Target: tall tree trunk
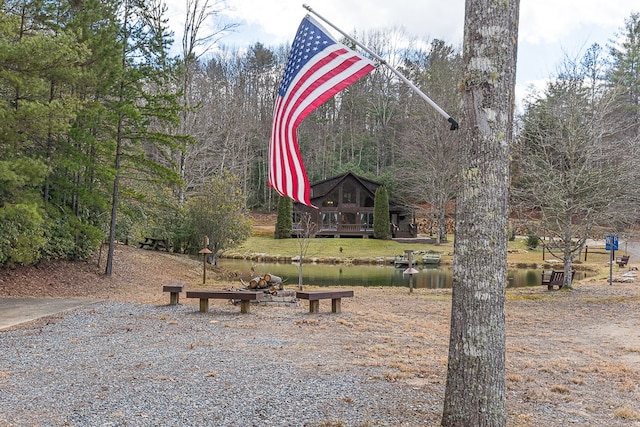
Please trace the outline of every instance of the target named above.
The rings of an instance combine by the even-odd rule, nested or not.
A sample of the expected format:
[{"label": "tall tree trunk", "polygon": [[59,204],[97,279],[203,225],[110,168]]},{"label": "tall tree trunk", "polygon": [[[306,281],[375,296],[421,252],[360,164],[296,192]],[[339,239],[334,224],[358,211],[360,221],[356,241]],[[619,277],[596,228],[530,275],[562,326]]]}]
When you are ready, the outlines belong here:
[{"label": "tall tree trunk", "polygon": [[[114,180],[112,198],[110,226],[109,229],[109,245],[105,269],[105,275],[111,276],[113,271],[113,261],[115,253],[115,243],[118,205],[119,201],[119,184],[123,145],[123,127],[125,118],[123,112],[119,111],[116,135],[116,148],[114,166]],[[124,77],[127,67],[127,43],[123,42],[122,48],[121,67],[123,75],[120,79],[119,92],[119,99],[121,106],[125,100],[124,91],[125,93],[125,84]],[[125,3],[124,19],[122,28],[125,33],[125,41],[130,34],[128,29],[130,8],[131,6],[128,0]]]},{"label": "tall tree trunk", "polygon": [[570,215],[564,229],[564,246],[563,250],[564,268],[564,280],[563,287],[567,289],[572,289],[572,277],[571,273],[574,253],[573,250],[572,239],[573,223]]},{"label": "tall tree trunk", "polygon": [[116,224],[117,213],[118,209],[119,195],[120,162],[121,158],[121,125],[119,125],[115,160],[115,172],[112,197],[111,215],[109,231],[109,245],[105,270],[105,275],[111,276],[113,269],[113,262],[115,250]]},{"label": "tall tree trunk", "polygon": [[492,0],[467,0],[465,11],[464,60],[464,76],[461,85],[467,122],[462,124],[466,134],[460,166],[460,187],[456,201],[456,232],[454,255],[451,325],[448,369],[442,426],[506,426],[505,381],[505,320],[504,307],[507,270],[509,157],[509,146],[512,136],[519,0],[500,2]]}]

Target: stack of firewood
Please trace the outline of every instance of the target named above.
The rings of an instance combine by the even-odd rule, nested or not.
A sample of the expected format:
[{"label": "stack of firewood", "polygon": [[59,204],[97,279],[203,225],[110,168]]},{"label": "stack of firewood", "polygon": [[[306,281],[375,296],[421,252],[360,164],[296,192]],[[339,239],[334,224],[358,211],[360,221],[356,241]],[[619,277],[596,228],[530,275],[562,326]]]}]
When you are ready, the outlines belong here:
[{"label": "stack of firewood", "polygon": [[256,290],[263,289],[272,294],[276,294],[278,290],[283,289],[282,285],[283,282],[281,277],[267,273],[260,277],[256,277],[250,280],[248,284],[241,280],[241,281],[245,288]]},{"label": "stack of firewood", "polygon": [[[429,218],[419,218],[417,222],[418,233],[423,234],[435,234],[438,225],[437,220],[432,220]],[[445,220],[445,230],[447,234],[453,234],[455,230],[455,218],[446,217]]]}]

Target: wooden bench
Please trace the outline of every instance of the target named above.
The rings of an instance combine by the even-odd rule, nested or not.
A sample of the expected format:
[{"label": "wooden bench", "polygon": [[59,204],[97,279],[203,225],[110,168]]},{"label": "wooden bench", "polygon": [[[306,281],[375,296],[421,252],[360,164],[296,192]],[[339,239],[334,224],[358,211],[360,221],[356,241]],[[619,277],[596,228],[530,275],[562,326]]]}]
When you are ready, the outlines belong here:
[{"label": "wooden bench", "polygon": [[186,298],[198,298],[200,301],[200,312],[208,312],[209,308],[209,299],[221,299],[240,300],[241,304],[241,313],[250,313],[250,302],[253,300],[257,301],[261,299],[264,294],[263,292],[227,291],[223,290],[205,290],[201,291],[186,291]]},{"label": "wooden bench", "polygon": [[617,263],[619,267],[625,267],[628,263],[630,256],[626,255],[619,258],[617,258],[615,262]]},{"label": "wooden bench", "polygon": [[[557,285],[560,290],[564,284],[564,271],[550,270],[552,271],[542,271],[542,285],[546,285],[550,291]],[[573,276],[575,273],[575,271],[572,271],[572,275],[571,279],[573,280]]]},{"label": "wooden bench", "polygon": [[296,291],[296,298],[309,300],[309,313],[319,313],[319,301],[322,299],[332,299],[332,313],[341,313],[341,298],[350,297],[354,297],[354,292],[351,290],[330,290],[326,291],[314,291],[308,292]]},{"label": "wooden bench", "polygon": [[163,286],[163,292],[170,292],[170,300],[169,305],[177,305],[179,302],[179,294],[183,291],[185,284],[184,282],[177,282],[171,283]]}]

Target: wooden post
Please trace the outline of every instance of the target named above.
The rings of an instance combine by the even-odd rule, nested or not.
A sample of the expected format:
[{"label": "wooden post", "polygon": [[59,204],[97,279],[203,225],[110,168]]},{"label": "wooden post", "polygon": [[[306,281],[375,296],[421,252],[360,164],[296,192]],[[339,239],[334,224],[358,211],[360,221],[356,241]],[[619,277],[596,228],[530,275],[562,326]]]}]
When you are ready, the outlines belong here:
[{"label": "wooden post", "polygon": [[198,301],[200,301],[199,308],[200,306],[200,312],[205,312],[205,313],[209,311],[209,299],[207,298],[202,298]]},{"label": "wooden post", "polygon": [[309,303],[309,308],[310,308],[309,312],[312,313],[318,313],[319,311],[319,300],[310,300]]},{"label": "wooden post", "polygon": [[410,293],[413,293],[413,274],[418,273],[418,270],[414,269],[413,266],[413,250],[405,250],[406,257],[408,262],[408,268],[403,272],[403,276],[404,274],[408,274],[409,276],[409,285]]},{"label": "wooden post", "polygon": [[179,301],[179,292],[170,292],[170,305],[177,305]]},{"label": "wooden post", "polygon": [[332,299],[332,312],[335,313],[341,313],[341,298],[336,298]]},{"label": "wooden post", "polygon": [[250,311],[250,301],[248,300],[241,300],[241,313],[249,313]]},{"label": "wooden post", "polygon": [[206,282],[206,261],[207,255],[212,253],[212,251],[205,247],[198,252],[203,255],[203,284],[207,283]]}]

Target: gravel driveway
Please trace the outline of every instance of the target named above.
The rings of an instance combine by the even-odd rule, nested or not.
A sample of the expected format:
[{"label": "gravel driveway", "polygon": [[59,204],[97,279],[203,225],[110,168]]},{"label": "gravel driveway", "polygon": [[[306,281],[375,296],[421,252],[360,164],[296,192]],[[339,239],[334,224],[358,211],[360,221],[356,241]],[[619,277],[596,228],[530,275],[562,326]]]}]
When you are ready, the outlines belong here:
[{"label": "gravel driveway", "polygon": [[[408,426],[439,426],[445,387],[451,302],[451,290],[387,288],[355,288],[355,296],[342,301],[342,314],[330,314],[330,303],[322,301],[319,314],[309,314],[306,303],[296,307],[253,306],[249,314],[241,315],[239,307],[218,300],[207,314],[199,313],[197,301],[186,300],[179,306],[167,306],[160,303],[101,302],[0,331],[0,426],[302,426],[335,427]],[[543,286],[507,289],[506,389],[508,426],[513,427],[597,426],[608,427],[640,426],[640,285],[637,281],[610,285],[596,279],[584,279],[571,291],[549,291]],[[158,302],[168,298],[158,291]]]},{"label": "gravel driveway", "polygon": [[[259,316],[240,316],[237,307],[215,307],[218,315],[202,314],[189,305],[160,306],[107,302],[100,303],[41,321],[33,326],[0,333],[0,425],[21,426],[162,426],[266,426],[415,425],[425,403],[412,401],[410,387],[384,381],[384,369],[343,363],[345,350],[342,339],[332,340],[331,336],[350,335],[350,328],[340,325],[331,314],[311,317],[303,312],[295,318],[276,315],[278,308],[253,309]],[[268,328],[252,326],[257,321],[271,322]],[[329,325],[335,330],[328,336],[322,330]],[[321,338],[315,336],[314,329],[321,331]]]}]

